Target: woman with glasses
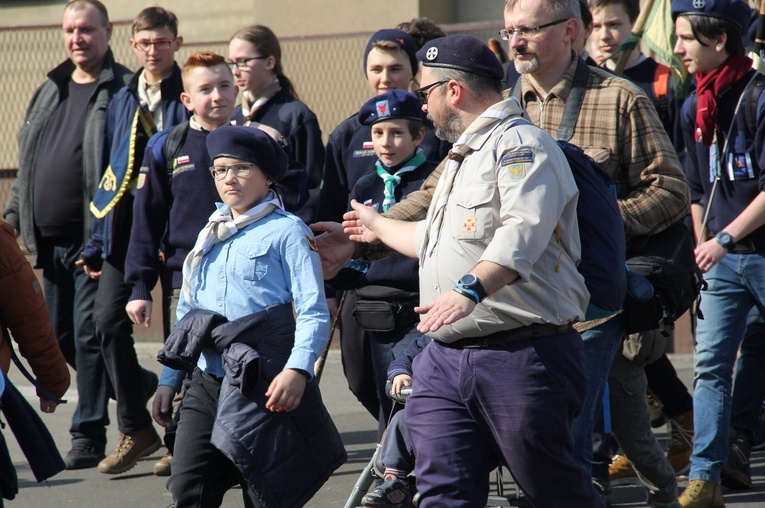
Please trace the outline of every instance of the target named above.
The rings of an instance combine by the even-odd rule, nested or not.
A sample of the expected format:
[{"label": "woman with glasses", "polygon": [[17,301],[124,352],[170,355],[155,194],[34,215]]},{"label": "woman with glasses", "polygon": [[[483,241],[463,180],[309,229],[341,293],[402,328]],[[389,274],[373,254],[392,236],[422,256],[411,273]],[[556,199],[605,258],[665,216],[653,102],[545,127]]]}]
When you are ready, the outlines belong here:
[{"label": "woman with glasses", "polygon": [[240,30],[233,35],[229,43],[229,63],[238,87],[242,92],[242,100],[231,118],[236,125],[254,125],[269,133],[279,141],[290,157],[290,168],[304,168],[308,179],[308,202],[296,213],[306,224],[313,221],[318,198],[325,152],[317,119],[314,113],[299,99],[292,83],[282,70],[280,44],[272,30],[262,25],[253,25]]}]

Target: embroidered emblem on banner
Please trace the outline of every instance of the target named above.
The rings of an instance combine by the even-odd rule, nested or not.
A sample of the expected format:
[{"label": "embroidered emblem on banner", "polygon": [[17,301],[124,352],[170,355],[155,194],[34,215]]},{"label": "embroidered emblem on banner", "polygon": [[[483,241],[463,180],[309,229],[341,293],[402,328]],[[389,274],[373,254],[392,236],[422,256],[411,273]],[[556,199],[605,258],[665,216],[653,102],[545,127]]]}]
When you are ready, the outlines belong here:
[{"label": "embroidered emblem on banner", "polygon": [[311,251],[318,252],[318,248],[315,241],[313,237],[309,235],[305,235],[309,245],[309,247]]},{"label": "embroidered emblem on banner", "polygon": [[476,218],[474,217],[464,218],[462,228],[463,232],[475,232],[476,230]]},{"label": "embroidered emblem on banner", "polygon": [[110,165],[106,170],[100,182],[99,187],[107,191],[113,191],[117,190],[117,179]]}]

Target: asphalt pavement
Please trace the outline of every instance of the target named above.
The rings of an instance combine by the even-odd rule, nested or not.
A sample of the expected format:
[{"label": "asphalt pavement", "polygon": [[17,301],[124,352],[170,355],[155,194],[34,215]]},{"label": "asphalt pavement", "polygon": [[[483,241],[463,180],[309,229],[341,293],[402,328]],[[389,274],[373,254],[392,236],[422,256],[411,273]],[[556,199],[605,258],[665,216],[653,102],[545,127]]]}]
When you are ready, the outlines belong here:
[{"label": "asphalt pavement", "polygon": [[[3,430],[18,473],[20,490],[16,500],[6,502],[7,506],[14,508],[68,507],[88,508],[93,507],[125,508],[140,507],[167,507],[173,501],[165,488],[165,478],[155,477],[152,472],[153,463],[164,455],[164,447],[154,454],[139,461],[133,469],[120,475],[106,475],[98,473],[96,469],[65,471],[45,483],[37,484],[23,455],[7,427]],[[348,462],[339,469],[307,505],[311,507],[343,507],[355,482],[374,451],[376,436],[376,423],[349,391],[342,373],[339,351],[331,350],[321,382],[322,393],[327,407],[342,435],[348,454]],[[755,452],[752,457],[752,470],[755,487],[748,491],[723,491],[727,507],[765,507],[765,452]],[[66,395],[69,403],[59,407],[56,413],[41,415],[54,437],[62,456],[70,449],[69,426],[77,397],[76,388],[72,386]],[[613,506],[624,507],[646,506],[644,489],[639,485],[629,485],[614,488]],[[141,365],[158,373],[162,369],[155,359],[158,343],[135,343]],[[36,409],[38,404],[33,388],[13,366],[9,377]],[[682,379],[690,387],[692,372],[692,357],[688,355],[670,355]],[[108,430],[107,454],[111,451],[118,441],[113,401],[110,405],[111,423]],[[228,493],[222,506],[228,508],[243,506],[240,490],[234,489]],[[666,445],[666,428],[661,428],[656,430]],[[687,484],[687,478],[680,477],[681,489]],[[555,478],[550,478],[551,487],[555,486]],[[560,501],[565,506],[565,498]]]}]

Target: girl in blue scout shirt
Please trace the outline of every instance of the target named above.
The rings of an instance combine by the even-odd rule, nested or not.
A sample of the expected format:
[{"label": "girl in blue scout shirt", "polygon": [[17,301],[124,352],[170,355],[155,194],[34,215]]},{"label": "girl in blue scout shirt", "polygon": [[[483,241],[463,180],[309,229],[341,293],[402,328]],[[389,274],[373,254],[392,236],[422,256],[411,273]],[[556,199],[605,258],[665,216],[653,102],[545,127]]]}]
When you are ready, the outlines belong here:
[{"label": "girl in blue scout shirt", "polygon": [[[703,508],[725,506],[719,483],[741,487],[751,487],[749,460],[751,434],[729,434],[732,413],[731,382],[734,364],[743,338],[749,312],[756,307],[761,314],[765,309],[765,144],[765,128],[758,93],[752,99],[747,90],[761,78],[746,55],[741,39],[751,20],[751,9],[743,0],[674,0],[671,7],[677,38],[674,50],[695,77],[696,90],[684,103],[680,115],[687,156],[683,162],[690,192],[691,210],[697,240],[696,261],[709,287],[702,291],[699,308],[705,319],[698,321],[694,365],[694,435],[688,486],[679,499],[683,507]],[[739,391],[737,378],[736,397],[744,395],[759,405],[762,399],[760,371],[750,379],[751,389]],[[746,120],[749,99],[757,101],[756,127],[750,132]],[[725,463],[738,454],[738,463],[726,473]]]},{"label": "girl in blue scout shirt", "polygon": [[[418,190],[424,181],[437,166],[436,162],[427,160],[421,147],[426,131],[423,122],[425,117],[418,99],[412,94],[404,90],[393,90],[370,99],[359,110],[359,121],[370,128],[372,141],[377,160],[366,176],[359,179],[350,194],[350,198],[373,207],[382,213],[413,191]],[[374,378],[379,402],[379,425],[384,428],[393,405],[385,392],[388,366],[395,356],[395,352],[406,346],[403,339],[414,326],[418,316],[412,311],[417,302],[419,281],[417,260],[397,254],[387,258],[373,262],[365,273],[344,269],[338,276],[337,282],[345,288],[368,288],[372,285],[398,290],[402,293],[397,303],[403,306],[398,315],[407,315],[395,324],[395,328],[387,332],[368,330]],[[347,281],[349,272],[357,275],[355,280]],[[356,297],[364,301],[363,291],[357,291]]]},{"label": "girl in blue scout shirt", "polygon": [[[210,169],[221,200],[185,261],[176,328],[161,354],[173,358],[192,350],[193,371],[180,412],[171,477],[167,484],[177,506],[219,506],[226,491],[235,484],[241,484],[246,506],[303,506],[346,457],[337,431],[325,410],[313,380],[313,366],[328,340],[329,326],[319,259],[310,230],[297,217],[283,210],[271,186],[282,178],[287,169],[287,155],[271,137],[256,128],[223,126],[208,134],[207,146],[213,165]],[[153,412],[158,423],[169,427],[172,396],[179,390],[184,372],[164,367]],[[237,364],[242,345],[257,357],[255,375],[248,374],[249,364]],[[201,330],[201,321],[213,316],[215,324]],[[245,373],[235,390],[233,381],[241,371]]]},{"label": "girl in blue scout shirt", "polygon": [[229,62],[237,84],[242,93],[242,102],[234,111],[231,122],[237,125],[255,125],[270,133],[268,127],[275,130],[275,138],[280,140],[285,150],[293,160],[293,165],[304,167],[307,173],[309,200],[296,214],[306,223],[312,222],[317,207],[325,153],[320,127],[315,114],[300,100],[292,83],[283,72],[279,40],[270,28],[262,25],[254,25],[243,28],[235,33],[229,41]]}]

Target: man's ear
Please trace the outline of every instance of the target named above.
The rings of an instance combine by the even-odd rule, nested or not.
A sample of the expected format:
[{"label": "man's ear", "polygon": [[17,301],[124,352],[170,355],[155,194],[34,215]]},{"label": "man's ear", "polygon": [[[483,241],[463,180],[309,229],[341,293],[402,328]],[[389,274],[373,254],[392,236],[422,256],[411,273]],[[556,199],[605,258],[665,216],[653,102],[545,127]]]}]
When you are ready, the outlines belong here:
[{"label": "man's ear", "polygon": [[182,92],[180,96],[182,102],[187,109],[189,111],[193,113],[194,111],[194,107],[192,101],[191,96],[185,92]]},{"label": "man's ear", "polygon": [[107,40],[109,41],[111,38],[111,37],[113,30],[113,26],[111,22],[108,22],[106,25]]},{"label": "man's ear", "polygon": [[576,19],[572,18],[567,20],[565,26],[565,32],[564,32],[566,39],[568,39],[569,44],[573,45],[573,43],[576,39],[581,29],[580,24]]},{"label": "man's ear", "polygon": [[174,51],[178,51],[182,46],[183,42],[183,37],[181,36],[177,36],[175,42],[175,47]]}]

